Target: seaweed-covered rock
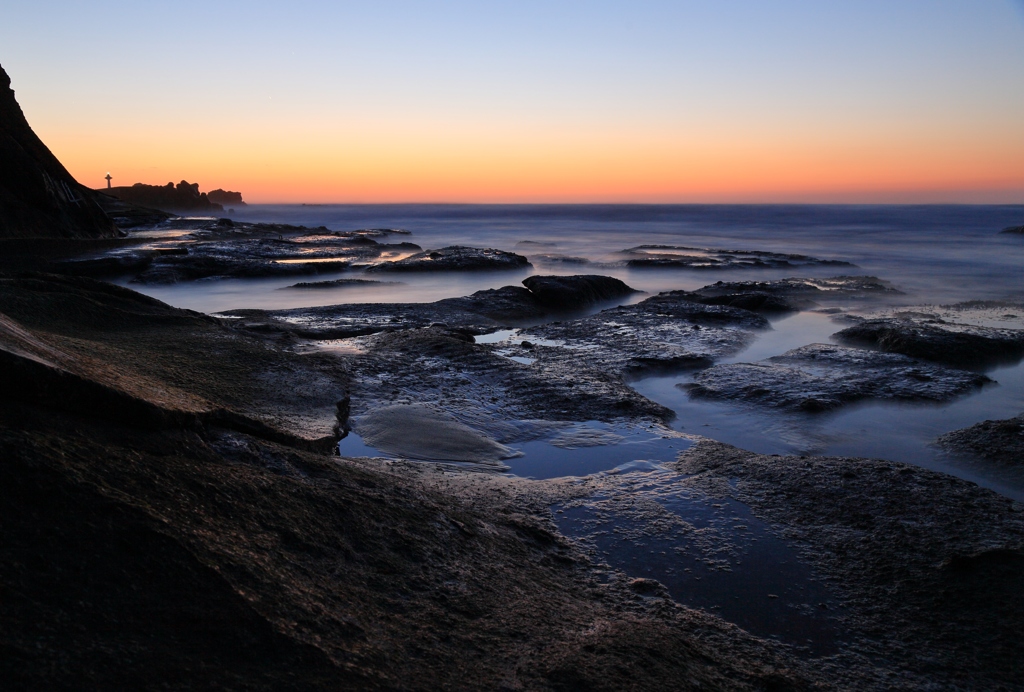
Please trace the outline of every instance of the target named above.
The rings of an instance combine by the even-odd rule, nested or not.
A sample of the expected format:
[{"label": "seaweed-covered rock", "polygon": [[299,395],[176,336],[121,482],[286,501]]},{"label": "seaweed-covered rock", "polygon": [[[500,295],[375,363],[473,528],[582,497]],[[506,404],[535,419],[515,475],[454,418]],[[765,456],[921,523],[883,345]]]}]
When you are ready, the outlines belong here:
[{"label": "seaweed-covered rock", "polygon": [[1024,330],[994,328],[950,323],[939,320],[919,320],[904,318],[867,319],[836,333],[833,338],[843,344],[875,347],[887,352],[899,353],[913,357],[939,362],[961,368],[980,367],[1019,361],[1024,355]]},{"label": "seaweed-covered rock", "polygon": [[1008,465],[1024,465],[1024,413],[1013,418],[1001,420],[987,420],[967,428],[946,433],[938,438],[938,444],[950,451],[970,454],[986,460]]},{"label": "seaweed-covered rock", "polygon": [[984,375],[923,362],[898,354],[822,344],[811,344],[759,362],[718,365],[696,374],[694,384],[685,386],[694,397],[735,400],[768,407],[813,412],[829,410],[863,399],[945,401],[990,382]]},{"label": "seaweed-covered rock", "polygon": [[421,252],[399,260],[377,264],[368,268],[368,272],[468,271],[523,269],[531,265],[526,257],[510,252],[494,249],[484,249],[461,246],[451,246],[439,249]]},{"label": "seaweed-covered rock", "polygon": [[522,280],[523,285],[532,292],[542,306],[560,310],[572,310],[585,308],[599,302],[627,296],[637,291],[620,280],[612,277],[595,275],[555,276],[541,276],[535,275]]}]

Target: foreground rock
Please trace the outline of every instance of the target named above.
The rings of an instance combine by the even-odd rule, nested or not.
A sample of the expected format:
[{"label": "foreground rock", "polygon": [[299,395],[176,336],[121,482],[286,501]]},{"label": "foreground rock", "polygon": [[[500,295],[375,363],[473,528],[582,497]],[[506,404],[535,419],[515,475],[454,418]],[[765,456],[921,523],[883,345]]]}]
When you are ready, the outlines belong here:
[{"label": "foreground rock", "polygon": [[303,356],[123,289],[83,279],[37,276],[2,279],[0,338],[0,517],[6,534],[0,553],[2,676],[11,688],[147,688],[157,685],[264,689],[499,688],[510,680],[531,690],[604,685],[661,690],[684,670],[694,686],[760,689],[769,681],[799,684],[803,675],[783,647],[745,634],[708,615],[640,599],[621,585],[600,583],[584,558],[526,499],[524,480],[474,477],[483,497],[463,498],[451,493],[452,472],[436,473],[432,467],[348,460],[316,454],[308,433],[343,422],[346,413],[336,405],[349,371],[346,359],[324,354]]},{"label": "foreground rock", "polygon": [[825,260],[798,254],[789,254],[761,251],[745,251],[662,245],[642,245],[622,251],[627,258],[626,266],[634,268],[670,268],[703,270],[712,269],[733,269],[784,268],[810,266],[836,266],[849,267],[856,266],[848,262],[836,260]]},{"label": "foreground rock", "polygon": [[1019,466],[1024,464],[1024,413],[1016,417],[1003,420],[987,420],[967,428],[947,433],[938,438],[939,445],[952,452],[971,455],[987,461],[1009,466]]},{"label": "foreground rock", "polygon": [[1024,330],[996,328],[950,323],[940,319],[915,319],[905,318],[868,319],[838,332],[832,337],[843,344],[874,347],[885,351],[942,363],[961,368],[972,368],[1019,362],[1024,355]]},{"label": "foreground rock", "polygon": [[460,246],[451,246],[435,250],[421,252],[399,260],[375,265],[366,270],[372,272],[410,272],[508,270],[524,269],[530,265],[526,257],[514,253],[493,249],[483,249]]},{"label": "foreground rock", "polygon": [[98,206],[92,192],[77,182],[32,130],[15,98],[7,73],[0,66],[0,192],[0,239],[15,238],[109,238],[118,236],[117,228]]},{"label": "foreground rock", "polygon": [[[584,478],[537,481],[412,462],[341,458],[316,453],[322,432],[347,427],[349,402],[368,437],[411,429],[413,443],[442,427],[477,459],[504,429],[525,438],[544,426],[617,414],[657,422],[660,408],[626,388],[620,377],[576,362],[572,368],[514,361],[458,332],[438,327],[382,333],[352,340],[346,350],[301,355],[289,339],[260,339],[120,288],[84,279],[38,275],[0,278],[0,516],[5,538],[0,547],[1,676],[15,689],[105,688],[360,689],[872,689],[1013,688],[1019,677],[1024,617],[1017,592],[1024,555],[1024,506],[949,476],[886,461],[765,457],[702,439],[674,464]],[[745,599],[740,610],[698,603],[686,584],[708,583],[713,600],[718,578],[745,570],[755,578],[722,597]],[[760,631],[758,611],[813,629]],[[672,310],[666,298],[640,312]]]},{"label": "foreground rock", "polygon": [[692,385],[685,385],[692,396],[739,401],[760,406],[813,412],[829,410],[860,400],[903,400],[946,401],[993,381],[984,375],[922,362],[902,355],[822,344],[811,344],[754,364],[744,363],[718,365],[697,374]]},{"label": "foreground rock", "polygon": [[339,435],[338,404],[346,397],[348,374],[342,362],[323,354],[290,355],[268,347],[264,340],[222,327],[216,320],[192,311],[176,309],[135,292],[89,279],[38,274],[16,277],[0,275],[0,357],[3,361],[4,390],[8,399],[156,427],[223,425],[252,433],[263,431],[275,440],[305,440],[313,449],[330,449]]}]

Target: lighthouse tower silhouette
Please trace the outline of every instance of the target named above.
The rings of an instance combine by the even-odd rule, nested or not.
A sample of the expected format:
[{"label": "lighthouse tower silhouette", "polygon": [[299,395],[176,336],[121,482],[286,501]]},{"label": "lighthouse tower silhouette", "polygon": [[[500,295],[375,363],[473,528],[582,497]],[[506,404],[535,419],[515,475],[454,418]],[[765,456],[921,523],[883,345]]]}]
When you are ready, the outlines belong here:
[{"label": "lighthouse tower silhouette", "polygon": [[108,172],[105,178],[107,182],[107,189],[111,189],[111,183],[112,177]]}]

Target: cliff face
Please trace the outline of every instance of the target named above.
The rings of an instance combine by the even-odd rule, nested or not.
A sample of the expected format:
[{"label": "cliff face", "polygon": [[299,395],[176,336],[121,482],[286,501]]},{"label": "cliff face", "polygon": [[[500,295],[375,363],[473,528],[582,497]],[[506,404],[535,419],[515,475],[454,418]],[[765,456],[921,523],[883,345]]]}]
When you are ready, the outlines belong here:
[{"label": "cliff face", "polygon": [[32,130],[14,96],[9,77],[0,65],[0,238],[77,238],[112,237],[118,234],[117,228],[96,203],[92,192],[77,182]]}]

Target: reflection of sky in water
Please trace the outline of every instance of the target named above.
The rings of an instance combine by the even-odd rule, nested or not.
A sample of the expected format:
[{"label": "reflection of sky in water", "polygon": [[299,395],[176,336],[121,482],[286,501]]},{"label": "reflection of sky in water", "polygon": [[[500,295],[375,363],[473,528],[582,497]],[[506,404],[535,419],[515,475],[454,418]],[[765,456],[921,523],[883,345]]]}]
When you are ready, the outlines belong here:
[{"label": "reflection of sky in water", "polygon": [[[816,656],[834,652],[838,629],[831,617],[838,603],[791,546],[774,536],[768,525],[754,516],[746,505],[731,499],[718,499],[675,487],[675,474],[652,473],[635,475],[638,483],[589,498],[553,506],[553,517],[563,533],[585,540],[597,564],[605,564],[635,578],[655,579],[665,585],[674,600],[692,607],[705,609],[755,634],[778,638]],[[671,515],[667,520],[636,500],[653,500]],[[661,475],[670,476],[660,484]]]},{"label": "reflection of sky in water", "polygon": [[[673,426],[685,432],[702,435],[759,453],[876,457],[911,463],[963,477],[1024,501],[1024,469],[1003,468],[951,458],[932,444],[939,435],[989,419],[1009,418],[1024,411],[1024,363],[987,371],[997,383],[943,405],[887,402],[864,402],[825,413],[767,411],[740,404],[691,399],[677,384],[690,381],[688,376],[651,377],[630,384],[643,395],[674,410],[678,417]],[[802,313],[773,323],[774,331],[761,333],[750,349],[721,362],[754,362],[812,342],[828,343],[828,336],[840,328],[825,316],[813,313]]]},{"label": "reflection of sky in water", "polygon": [[[659,463],[675,461],[680,452],[692,446],[692,442],[685,438],[664,435],[658,429],[613,425],[592,421],[565,427],[543,439],[511,444],[511,448],[522,455],[503,460],[511,474],[540,479],[570,476],[582,476],[602,472],[612,472],[656,468]],[[339,453],[344,456],[389,456],[366,444],[356,433],[350,432],[339,444]]]}]

